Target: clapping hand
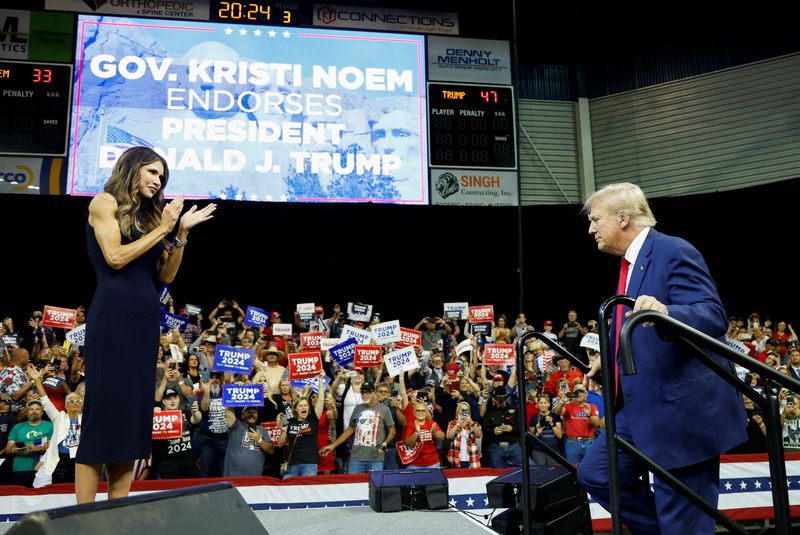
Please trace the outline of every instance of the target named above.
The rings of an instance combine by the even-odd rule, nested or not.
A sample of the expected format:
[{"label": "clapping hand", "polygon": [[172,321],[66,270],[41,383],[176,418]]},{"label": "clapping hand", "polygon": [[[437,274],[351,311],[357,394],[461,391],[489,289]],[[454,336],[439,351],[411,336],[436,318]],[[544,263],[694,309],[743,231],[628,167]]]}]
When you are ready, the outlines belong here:
[{"label": "clapping hand", "polygon": [[182,195],[177,197],[168,203],[167,203],[162,212],[161,217],[161,225],[166,228],[167,232],[171,232],[178,220],[184,204],[184,198]]},{"label": "clapping hand", "polygon": [[[179,229],[187,232],[197,225],[213,218],[213,214],[217,207],[217,204],[212,203],[200,209],[199,210],[195,204],[180,218],[180,225]],[[181,196],[181,207],[183,201]]]}]

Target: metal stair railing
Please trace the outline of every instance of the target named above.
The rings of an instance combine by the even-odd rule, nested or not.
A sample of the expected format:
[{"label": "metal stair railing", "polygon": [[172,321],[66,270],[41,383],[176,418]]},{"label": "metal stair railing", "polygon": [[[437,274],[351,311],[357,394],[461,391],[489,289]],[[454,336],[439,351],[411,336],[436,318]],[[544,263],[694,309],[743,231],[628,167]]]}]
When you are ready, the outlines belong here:
[{"label": "metal stair railing", "polygon": [[530,497],[530,480],[528,446],[537,446],[571,472],[574,476],[578,471],[567,460],[537,437],[528,431],[528,420],[525,394],[525,371],[524,362],[525,344],[531,338],[538,339],[560,356],[566,358],[578,369],[585,374],[590,369],[585,362],[572,354],[541,332],[535,331],[529,331],[518,337],[515,343],[516,349],[517,388],[520,393],[519,400],[518,420],[520,443],[523,449],[521,469],[522,473],[522,479],[521,500],[523,516],[523,535],[530,535],[531,522],[529,509]]},{"label": "metal stair railing", "polygon": [[[739,379],[735,373],[709,357],[703,350],[708,350],[725,359],[757,373],[771,382],[793,391],[800,392],[800,381],[779,372],[766,365],[739,352],[722,342],[659,312],[651,311],[641,311],[629,316],[622,328],[619,338],[619,354],[620,366],[625,375],[636,374],[636,366],[632,348],[631,336],[634,329],[644,322],[655,324],[661,333],[668,333],[674,341],[683,343],[696,352],[697,358],[731,385],[744,393],[764,411],[775,517],[776,532],[782,535],[791,533],[788,492],[782,444],[778,396],[780,392],[768,384],[764,397],[757,391]],[[604,403],[606,411],[606,435],[609,463],[609,478],[613,534],[618,535],[622,534],[621,503],[619,489],[619,474],[616,453],[618,448],[632,457],[694,504],[732,532],[744,535],[747,531],[706,501],[616,433],[614,418],[614,396],[613,373],[603,373]],[[607,317],[613,306],[621,304],[632,308],[634,301],[627,296],[614,296],[601,305],[599,316],[601,355],[603,370],[614,370],[614,357],[610,352]]]}]

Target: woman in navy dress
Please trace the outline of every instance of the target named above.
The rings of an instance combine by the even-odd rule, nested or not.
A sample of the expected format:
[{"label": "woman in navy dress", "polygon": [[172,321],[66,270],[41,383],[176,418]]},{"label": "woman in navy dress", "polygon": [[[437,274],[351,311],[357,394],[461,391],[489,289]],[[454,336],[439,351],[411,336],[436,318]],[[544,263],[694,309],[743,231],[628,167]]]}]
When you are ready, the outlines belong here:
[{"label": "woman in navy dress", "polygon": [[[76,458],[76,496],[78,504],[95,501],[102,466],[106,466],[109,499],[127,496],[130,489],[134,460],[148,458],[150,454],[154,397],[154,381],[160,330],[160,306],[156,281],[171,283],[178,271],[189,232],[196,225],[212,218],[216,207],[213,203],[199,210],[194,206],[181,217],[184,201],[182,195],[165,204],[163,192],[168,180],[167,162],[150,148],[132,147],[119,156],[103,192],[90,202],[87,229],[88,252],[97,276],[97,289],[86,321],[86,394],[80,444]],[[177,224],[178,229],[171,243],[166,240]]]}]

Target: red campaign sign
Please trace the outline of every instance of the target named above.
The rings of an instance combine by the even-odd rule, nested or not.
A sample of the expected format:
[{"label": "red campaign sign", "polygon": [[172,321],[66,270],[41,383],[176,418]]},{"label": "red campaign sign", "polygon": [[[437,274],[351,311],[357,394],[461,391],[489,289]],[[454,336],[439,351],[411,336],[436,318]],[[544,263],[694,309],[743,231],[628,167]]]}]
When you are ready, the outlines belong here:
[{"label": "red campaign sign", "polygon": [[445,367],[447,375],[450,380],[455,380],[459,371],[461,371],[461,366],[457,363],[448,363]]},{"label": "red campaign sign", "polygon": [[410,346],[421,346],[422,342],[421,337],[421,332],[416,330],[402,327],[400,327],[400,334],[401,338],[400,341],[395,343],[395,348],[402,348]]},{"label": "red campaign sign", "polygon": [[321,346],[321,342],[322,334],[318,332],[312,333],[301,333],[301,345],[303,350],[319,350]]},{"label": "red campaign sign", "polygon": [[422,441],[418,440],[414,447],[410,448],[406,447],[403,441],[399,441],[395,444],[402,464],[407,465],[412,464],[414,460],[418,457],[421,452],[422,448]]},{"label": "red campaign sign", "polygon": [[379,345],[355,345],[354,363],[354,367],[360,367],[364,368],[369,367],[375,367],[380,366],[382,359],[382,347]]},{"label": "red campaign sign", "polygon": [[281,434],[281,429],[278,422],[262,422],[261,425],[267,432],[273,444],[277,446],[278,440]]},{"label": "red campaign sign", "polygon": [[317,376],[322,370],[321,352],[317,351],[306,351],[298,353],[291,353],[288,355],[289,369],[289,376],[290,380],[296,380],[304,378]]},{"label": "red campaign sign", "polygon": [[516,359],[515,354],[515,349],[513,344],[486,344],[484,347],[484,358],[483,360],[486,365],[500,365],[509,366],[514,364]]},{"label": "red campaign sign", "polygon": [[183,436],[183,419],[181,410],[175,410],[173,411],[164,411],[158,412],[153,414],[153,423],[152,440],[178,439]]},{"label": "red campaign sign", "polygon": [[42,326],[48,326],[46,327],[71,329],[74,327],[77,311],[73,309],[69,309],[49,306],[45,306],[43,313]]},{"label": "red campaign sign", "polygon": [[472,306],[468,308],[469,316],[469,321],[472,323],[488,323],[494,321],[493,305],[483,305],[481,306]]}]

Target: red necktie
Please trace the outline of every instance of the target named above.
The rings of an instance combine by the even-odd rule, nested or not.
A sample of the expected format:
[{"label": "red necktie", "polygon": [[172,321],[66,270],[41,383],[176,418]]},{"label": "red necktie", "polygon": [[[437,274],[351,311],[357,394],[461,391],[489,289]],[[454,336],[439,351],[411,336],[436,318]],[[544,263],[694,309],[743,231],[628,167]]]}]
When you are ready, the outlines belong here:
[{"label": "red necktie", "polygon": [[[619,339],[623,321],[624,308],[621,304],[616,306],[615,323],[615,357],[614,361],[615,369],[615,405],[619,405],[619,372],[618,367]],[[620,272],[617,289],[617,295],[626,295],[627,278],[630,262],[623,256],[621,259]]]}]

